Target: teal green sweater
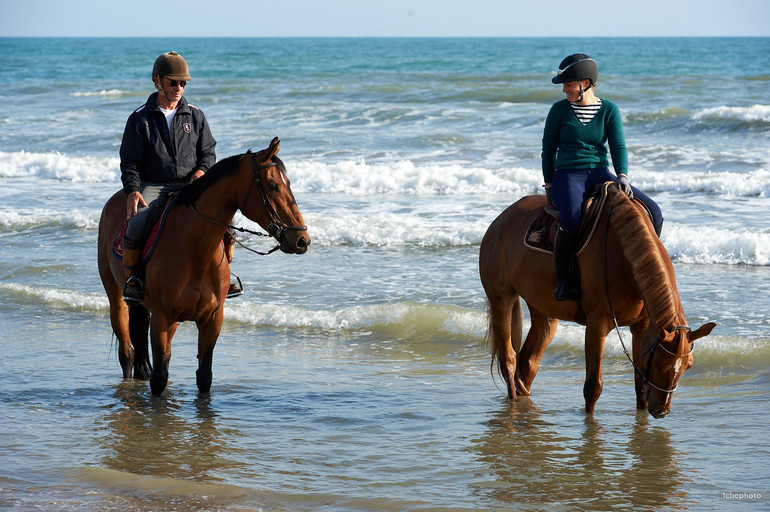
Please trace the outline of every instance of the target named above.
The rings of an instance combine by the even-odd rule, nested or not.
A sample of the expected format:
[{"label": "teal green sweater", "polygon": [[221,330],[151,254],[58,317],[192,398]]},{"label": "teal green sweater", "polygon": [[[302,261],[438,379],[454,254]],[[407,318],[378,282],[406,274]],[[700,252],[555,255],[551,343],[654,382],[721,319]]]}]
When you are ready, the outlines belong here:
[{"label": "teal green sweater", "polygon": [[554,171],[560,169],[589,169],[609,166],[607,143],[616,175],[628,173],[628,158],[620,112],[617,106],[608,100],[602,100],[602,105],[596,115],[587,125],[583,125],[577,118],[567,99],[554,103],[546,119],[542,144],[542,169],[545,183],[551,183]]}]

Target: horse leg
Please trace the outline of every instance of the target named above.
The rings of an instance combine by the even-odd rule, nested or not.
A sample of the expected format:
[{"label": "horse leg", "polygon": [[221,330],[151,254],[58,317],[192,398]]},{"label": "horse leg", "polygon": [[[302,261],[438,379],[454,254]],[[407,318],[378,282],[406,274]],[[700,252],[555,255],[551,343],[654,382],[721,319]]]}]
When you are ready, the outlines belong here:
[{"label": "horse leg", "polygon": [[[647,318],[630,326],[630,330],[632,334],[632,355],[635,368],[642,368],[642,359],[641,352],[642,340],[649,327],[649,318]],[[645,383],[641,375],[634,369],[635,388],[637,407],[638,410],[646,410],[648,406],[646,398],[646,388]]]},{"label": "horse leg", "polygon": [[196,372],[196,383],[200,393],[209,393],[212,381],[212,373],[213,351],[221,329],[223,318],[223,311],[220,309],[214,319],[207,322],[198,324],[198,352],[199,366]]},{"label": "horse leg", "polygon": [[133,371],[133,378],[143,380],[147,380],[150,378],[151,370],[148,347],[148,335],[150,319],[149,311],[142,304],[136,304],[129,308],[128,328],[130,333],[130,337],[134,352]]},{"label": "horse leg", "polygon": [[118,358],[121,366],[124,380],[131,378],[131,371],[134,365],[135,357],[135,353],[130,333],[129,322],[129,311],[127,306],[120,296],[110,293],[108,295],[110,306],[110,318],[112,329],[118,341],[119,346],[118,351]]},{"label": "horse leg", "polygon": [[150,384],[151,390],[154,395],[159,396],[167,386],[169,373],[168,371],[171,354],[171,338],[176,329],[176,323],[169,325],[169,323],[161,320],[161,315],[152,314],[150,324],[153,363],[152,373],[150,379]]},{"label": "horse leg", "polygon": [[[514,345],[518,348],[521,344],[521,308],[520,297],[516,296],[513,302],[505,298],[490,299],[489,306],[489,337],[493,360],[497,359],[499,371],[506,384],[509,399],[516,400],[516,388],[514,382],[517,363],[517,355]],[[514,332],[514,340],[512,340],[512,326],[518,325],[518,330]]]},{"label": "horse leg", "polygon": [[592,414],[603,389],[603,380],[601,372],[601,366],[603,350],[607,331],[599,329],[594,323],[588,322],[586,327],[585,340],[586,378],[583,390],[586,406],[585,410],[587,414]]},{"label": "horse leg", "polygon": [[517,391],[521,394],[529,396],[531,392],[531,385],[538,371],[541,359],[544,353],[554,336],[558,325],[558,319],[550,318],[529,306],[531,325],[522,349],[519,354],[516,382]]}]

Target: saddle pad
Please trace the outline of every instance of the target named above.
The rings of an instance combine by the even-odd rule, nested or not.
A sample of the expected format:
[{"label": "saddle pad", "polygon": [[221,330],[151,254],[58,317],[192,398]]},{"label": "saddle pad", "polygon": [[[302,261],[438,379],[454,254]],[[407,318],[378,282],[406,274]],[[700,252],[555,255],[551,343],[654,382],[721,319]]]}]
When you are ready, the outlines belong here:
[{"label": "saddle pad", "polygon": [[[143,260],[146,263],[151,257],[164,226],[166,218],[171,207],[177,195],[171,195],[164,206],[160,215],[155,212],[151,212],[151,220],[148,222],[152,227],[148,235],[145,237],[146,241],[142,252]],[[122,260],[123,254],[123,248],[122,243],[127,230],[129,219],[126,219],[123,224],[117,236],[113,245],[113,253],[115,257]],[[161,212],[160,207],[155,211]]]},{"label": "saddle pad", "polygon": [[525,243],[531,247],[546,251],[553,252],[554,248],[554,244],[555,232],[558,224],[553,216],[543,211],[533,222],[529,227],[525,239]]}]

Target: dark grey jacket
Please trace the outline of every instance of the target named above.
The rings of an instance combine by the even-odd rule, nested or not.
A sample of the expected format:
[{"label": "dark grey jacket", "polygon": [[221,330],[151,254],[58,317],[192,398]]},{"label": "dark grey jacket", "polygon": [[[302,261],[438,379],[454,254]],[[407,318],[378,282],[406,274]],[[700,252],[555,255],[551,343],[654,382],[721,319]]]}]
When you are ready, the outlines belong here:
[{"label": "dark grey jacket", "polygon": [[201,110],[187,103],[184,97],[179,102],[170,134],[165,116],[157,104],[157,93],[152,93],[145,104],[130,115],[126,124],[120,149],[121,166],[121,177],[125,192],[130,193],[140,189],[142,182],[167,183],[188,180],[191,173],[199,168],[206,173],[216,161],[215,148],[216,142],[211,133],[205,116]]}]

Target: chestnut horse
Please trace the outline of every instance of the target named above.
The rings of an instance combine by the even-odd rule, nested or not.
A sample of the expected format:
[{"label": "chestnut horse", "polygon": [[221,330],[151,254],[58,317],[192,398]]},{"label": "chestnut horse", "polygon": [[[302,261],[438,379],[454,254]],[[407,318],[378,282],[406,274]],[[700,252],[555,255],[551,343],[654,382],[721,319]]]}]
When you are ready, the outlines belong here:
[{"label": "chestnut horse", "polygon": [[[646,409],[657,419],[670,412],[672,394],[684,372],[693,365],[693,341],[709,334],[716,324],[710,322],[695,330],[689,329],[678,294],[673,266],[665,248],[656,235],[648,216],[624,194],[609,186],[605,209],[601,212],[593,235],[577,257],[582,293],[581,302],[554,300],[554,262],[552,253],[532,248],[525,244],[525,236],[530,225],[543,211],[547,199],[541,195],[524,197],[504,211],[489,227],[481,244],[479,260],[481,280],[488,299],[489,317],[488,333],[493,359],[506,384],[509,398],[515,399],[517,395],[528,395],[545,350],[554,336],[559,320],[573,321],[585,326],[586,379],[583,390],[587,412],[592,414],[603,387],[601,363],[605,338],[616,325],[631,326],[637,409]],[[522,298],[526,301],[531,316],[531,326],[522,346]]]},{"label": "chestnut horse", "polygon": [[[121,190],[110,198],[103,209],[99,225],[98,262],[101,279],[109,299],[111,324],[119,344],[118,354],[124,378],[149,379],[152,393],[160,396],[167,384],[172,339],[180,321],[195,321],[198,331],[198,367],[196,381],[200,392],[209,393],[212,380],[212,355],[223,321],[223,307],[229,286],[230,266],[223,249],[222,239],[237,210],[259,225],[278,241],[280,249],[285,253],[304,254],[311,243],[302,216],[298,209],[282,162],[276,157],[281,144],[276,137],[266,150],[234,156],[218,162],[204,176],[182,189],[166,216],[163,231],[145,268],[145,296],[143,302],[129,308],[122,298],[124,275],[122,263],[113,253],[113,245],[125,219],[127,195]],[[149,325],[152,350],[152,366],[149,362],[147,335]]]}]

